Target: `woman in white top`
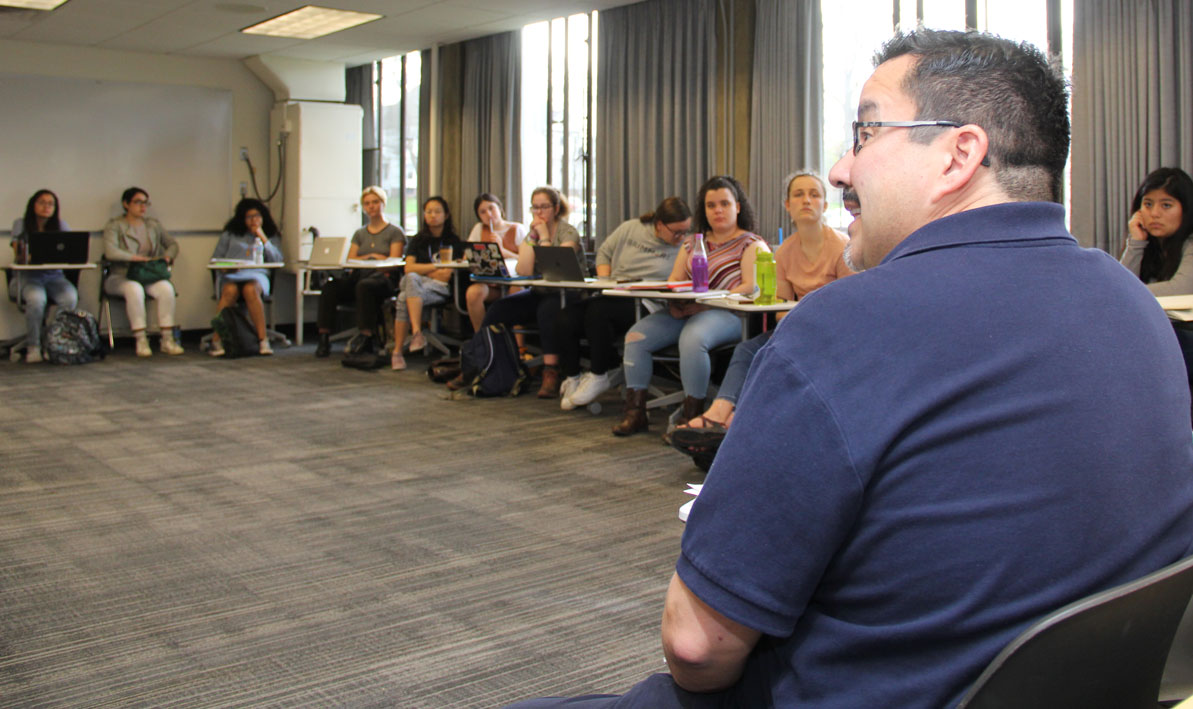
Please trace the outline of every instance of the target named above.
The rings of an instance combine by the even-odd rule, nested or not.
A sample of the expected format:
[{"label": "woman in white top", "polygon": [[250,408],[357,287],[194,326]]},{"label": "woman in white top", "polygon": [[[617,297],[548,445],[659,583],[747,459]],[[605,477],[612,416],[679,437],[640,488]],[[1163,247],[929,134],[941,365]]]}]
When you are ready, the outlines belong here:
[{"label": "woman in white top", "polygon": [[[468,242],[486,242],[498,244],[504,257],[508,259],[517,259],[519,255],[519,248],[529,232],[524,225],[504,220],[501,201],[494,195],[486,192],[479,195],[474,201],[474,210],[479,223],[474,226],[468,237]],[[501,289],[481,283],[472,283],[466,291],[466,302],[470,320],[474,330],[479,330],[484,317],[486,304],[495,300],[501,295]]]}]

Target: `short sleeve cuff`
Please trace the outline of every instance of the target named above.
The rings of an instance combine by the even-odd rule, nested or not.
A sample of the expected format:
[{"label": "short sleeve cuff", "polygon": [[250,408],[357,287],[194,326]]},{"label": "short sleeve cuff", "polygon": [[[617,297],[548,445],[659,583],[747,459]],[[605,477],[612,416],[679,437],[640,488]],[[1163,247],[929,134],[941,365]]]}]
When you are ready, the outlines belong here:
[{"label": "short sleeve cuff", "polygon": [[704,602],[719,613],[736,622],[767,635],[786,638],[793,631],[796,619],[769,610],[744,599],[732,591],[719,584],[696,567],[685,554],[681,553],[676,568],[677,573],[688,589]]}]

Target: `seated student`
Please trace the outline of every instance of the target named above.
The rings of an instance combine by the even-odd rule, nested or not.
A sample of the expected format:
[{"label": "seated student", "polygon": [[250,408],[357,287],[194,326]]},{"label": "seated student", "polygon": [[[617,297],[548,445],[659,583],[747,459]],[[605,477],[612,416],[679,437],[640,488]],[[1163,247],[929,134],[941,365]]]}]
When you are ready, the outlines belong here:
[{"label": "seated student", "polygon": [[[684,420],[694,418],[702,411],[711,373],[710,349],[733,341],[740,336],[741,328],[737,315],[727,310],[709,308],[691,301],[670,301],[671,305],[638,321],[626,335],[623,362],[627,390],[623,420],[613,428],[614,435],[624,436],[647,430],[646,393],[652,374],[654,352],[678,342],[680,353],[680,371],[685,397],[682,408]],[[727,290],[734,293],[751,293],[754,288],[754,267],[756,252],[770,248],[753,230],[756,226],[754,211],[740,183],[730,175],[710,178],[699,190],[695,226],[705,235],[710,290]],[[691,279],[690,263],[694,238],[686,241],[674,264],[669,280],[681,281]]]},{"label": "seated student", "polygon": [[[264,263],[277,263],[283,260],[280,244],[280,233],[266,205],[257,199],[245,198],[238,203],[234,214],[225,225],[223,232],[212,254],[212,260],[223,259],[251,260],[254,248],[260,243]],[[218,276],[217,289],[219,296],[217,312],[232,306],[243,297],[258,338],[259,355],[273,355],[267,336],[263,297],[270,294],[270,282],[268,274],[264,268],[245,268],[234,271],[221,271]],[[214,333],[209,354],[216,357],[226,354],[218,334]]]},{"label": "seated student", "polygon": [[409,348],[412,353],[426,349],[426,340],[422,333],[422,310],[424,306],[448,302],[451,297],[450,282],[456,270],[437,266],[435,260],[448,256],[448,260],[463,258],[464,246],[454,228],[449,206],[443,197],[433,196],[424,201],[422,227],[410,242],[406,252],[406,264],[395,308],[394,346],[391,355],[391,369],[396,370],[406,369],[406,363],[402,353],[408,327],[411,333]]},{"label": "seated student", "polygon": [[[9,292],[11,297],[18,298],[17,287],[21,283],[20,300],[24,301],[27,329],[25,362],[30,363],[42,362],[41,337],[44,316],[48,301],[52,300],[59,308],[72,310],[77,307],[78,297],[77,290],[66,277],[62,270],[30,271],[22,273],[19,280],[14,276],[9,279]],[[68,225],[60,218],[58,200],[55,194],[46,188],[34,193],[28,200],[24,216],[13,222],[11,244],[14,251],[14,263],[27,263],[28,242],[43,233],[68,231]]]},{"label": "seated student", "polygon": [[[363,340],[362,350],[375,352],[379,344],[374,336],[381,321],[381,304],[396,291],[396,269],[345,269],[342,275],[330,279],[323,284],[319,300],[317,322],[319,336],[315,357],[327,357],[330,353],[330,337],[336,321],[336,306],[342,303],[355,302],[357,327]],[[369,222],[354,233],[347,258],[351,260],[382,260],[402,257],[406,236],[400,227],[385,220],[384,209],[387,199],[386,192],[378,186],[369,186],[362,193],[360,202]]]},{"label": "seated student", "polygon": [[[776,251],[777,296],[785,300],[797,300],[826,284],[854,273],[845,262],[843,253],[850,238],[826,225],[823,220],[826,189],[821,177],[811,172],[802,172],[789,179],[784,205],[796,228]],[[736,346],[732,358],[713,403],[704,413],[677,427],[669,439],[674,447],[697,458],[698,462],[706,463],[728,428],[752,361],[759,350],[769,341],[774,330],[770,330]],[[845,206],[856,216],[859,211],[855,194],[848,191],[844,198]]]},{"label": "seated student", "polygon": [[137,357],[151,357],[152,353],[146,334],[146,295],[156,300],[161,352],[170,355],[182,355],[184,350],[174,337],[175,289],[169,277],[169,268],[177,256],[179,245],[156,219],[145,216],[150,203],[146,190],[130,186],[122,195],[123,216],[110,219],[104,227],[104,258],[113,263],[103,287],[106,293],[124,297],[127,316],[135,338],[135,349]]},{"label": "seated student", "polygon": [[[1193,179],[1180,168],[1160,168],[1148,175],[1136,191],[1131,208],[1132,215],[1128,223],[1128,239],[1120,262],[1142,280],[1155,296],[1193,294],[1193,239],[1189,238],[1193,228]],[[1193,330],[1188,329],[1188,324],[1174,321],[1173,326],[1184,357],[1188,379],[1193,387]]]},{"label": "seated student", "polygon": [[[470,232],[467,241],[475,243],[497,243],[504,257],[508,259],[518,258],[520,246],[528,234],[525,225],[506,221],[503,216],[503,209],[500,200],[490,193],[481,193],[474,201],[474,212],[478,220]],[[484,317],[486,304],[495,300],[501,295],[501,289],[481,283],[472,283],[466,291],[466,305],[473,330],[479,330]]]},{"label": "seated student", "polygon": [[[560,312],[556,325],[561,373],[565,378],[561,386],[561,409],[567,410],[590,403],[610,387],[608,371],[619,364],[618,341],[635,322],[637,305],[634,299],[598,295],[570,304]],[[692,212],[682,197],[665,198],[653,211],[622,223],[601,244],[596,257],[596,276],[617,281],[660,280],[667,278],[678,253],[680,243],[691,229]],[[591,371],[581,374],[581,341],[588,339]]]},{"label": "seated student", "polygon": [[[558,349],[555,324],[561,308],[559,291],[543,289],[529,289],[512,294],[498,300],[490,306],[481,323],[481,328],[500,323],[509,326],[537,323],[543,352],[543,368],[541,386],[537,394],[538,398],[556,398],[559,394]],[[535,273],[535,246],[566,246],[576,250],[579,257],[583,259],[583,249],[579,233],[565,218],[569,212],[567,202],[557,190],[551,187],[538,187],[531,194],[531,209],[533,216],[529,233],[519,246],[517,269],[519,275],[529,276]]]}]

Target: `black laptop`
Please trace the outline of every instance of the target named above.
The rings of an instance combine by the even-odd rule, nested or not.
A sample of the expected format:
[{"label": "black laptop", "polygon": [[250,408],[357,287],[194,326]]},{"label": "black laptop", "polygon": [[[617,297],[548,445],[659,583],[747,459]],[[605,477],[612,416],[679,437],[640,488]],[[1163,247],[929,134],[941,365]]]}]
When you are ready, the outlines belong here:
[{"label": "black laptop", "polygon": [[543,280],[557,282],[562,281],[581,282],[585,280],[586,275],[580,260],[580,255],[573,247],[563,246],[534,246],[535,270],[542,275]]},{"label": "black laptop", "polygon": [[40,232],[28,239],[28,263],[32,265],[59,264],[88,264],[90,239],[90,232]]}]

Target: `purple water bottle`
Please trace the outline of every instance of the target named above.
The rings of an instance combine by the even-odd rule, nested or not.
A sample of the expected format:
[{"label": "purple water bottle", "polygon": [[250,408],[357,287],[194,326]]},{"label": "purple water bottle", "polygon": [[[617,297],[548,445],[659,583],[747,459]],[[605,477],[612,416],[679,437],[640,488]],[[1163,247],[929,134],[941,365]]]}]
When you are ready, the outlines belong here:
[{"label": "purple water bottle", "polygon": [[692,279],[692,288],[694,292],[707,292],[709,288],[709,281],[707,252],[702,234],[698,233],[695,237],[690,264]]}]

